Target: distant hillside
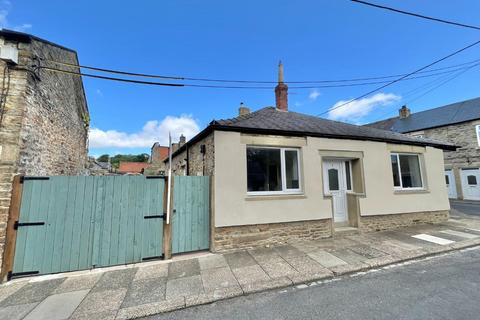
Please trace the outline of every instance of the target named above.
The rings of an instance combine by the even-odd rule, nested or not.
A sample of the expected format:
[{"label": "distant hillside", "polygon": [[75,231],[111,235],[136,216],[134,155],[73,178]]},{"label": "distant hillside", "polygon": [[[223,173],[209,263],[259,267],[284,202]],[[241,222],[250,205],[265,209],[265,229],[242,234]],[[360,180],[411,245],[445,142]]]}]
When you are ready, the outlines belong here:
[{"label": "distant hillside", "polygon": [[[149,158],[149,155],[145,153],[141,154],[135,155],[128,154],[126,155],[122,154],[118,154],[110,158],[111,163],[113,168],[118,169],[120,161],[133,162],[148,162]],[[108,162],[110,156],[107,154],[105,154],[100,156],[95,160],[102,162]]]}]

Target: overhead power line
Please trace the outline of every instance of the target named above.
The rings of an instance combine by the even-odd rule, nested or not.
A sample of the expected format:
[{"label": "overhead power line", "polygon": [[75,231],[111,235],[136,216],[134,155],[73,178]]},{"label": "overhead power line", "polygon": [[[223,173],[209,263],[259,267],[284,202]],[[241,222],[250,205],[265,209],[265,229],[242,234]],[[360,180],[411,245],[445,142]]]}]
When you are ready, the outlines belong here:
[{"label": "overhead power line", "polygon": [[329,109],[317,115],[318,116],[328,113],[332,111],[343,107],[355,101],[363,98],[369,95],[394,84],[408,77],[428,68],[445,60],[466,50],[479,44],[480,40],[473,43],[441,58],[418,69],[406,75],[396,79],[388,83],[368,92],[348,101],[337,106]]},{"label": "overhead power line", "polygon": [[[276,84],[277,81],[240,80],[215,79],[207,78],[199,78],[150,74],[132,72],[117,70],[81,65],[76,65],[71,63],[61,62],[53,60],[41,59],[40,60],[63,66],[97,71],[116,74],[140,77],[165,79],[185,81],[186,80],[190,81],[209,82],[232,83],[241,83],[264,84]],[[393,75],[370,77],[348,79],[326,80],[314,80],[292,81],[286,81],[287,84],[298,84],[321,83],[330,83],[353,82],[375,80],[389,79],[407,75],[405,74],[395,74]],[[445,70],[468,65],[480,61],[480,59],[450,66],[423,71],[418,73],[422,74]],[[383,82],[377,82],[365,83],[368,84],[374,84],[387,83],[388,81]],[[317,87],[305,87],[308,88],[319,88]],[[266,89],[272,87],[264,87]]]},{"label": "overhead power line", "polygon": [[[104,76],[76,71],[67,70],[43,66],[37,68],[53,71],[81,76],[89,77],[107,80],[140,84],[148,85],[165,86],[197,87],[198,88],[212,88],[235,89],[266,89],[271,90],[275,88],[274,86],[244,86],[222,85],[207,85],[191,83],[170,83],[138,80],[121,78],[116,77]],[[318,89],[329,88],[352,87],[387,83],[390,81],[376,81],[372,82],[353,83],[345,84],[339,84],[304,86],[291,86],[290,89]],[[468,68],[467,66],[431,74],[405,78],[401,81],[413,80],[423,78],[431,77],[444,74],[450,74]]]},{"label": "overhead power line", "polygon": [[442,19],[423,15],[394,8],[365,1],[359,0],[350,0],[353,2],[373,7],[390,11],[406,15],[413,16],[419,18],[425,19],[442,23],[467,28],[478,30],[480,30],[480,27],[452,21]]}]

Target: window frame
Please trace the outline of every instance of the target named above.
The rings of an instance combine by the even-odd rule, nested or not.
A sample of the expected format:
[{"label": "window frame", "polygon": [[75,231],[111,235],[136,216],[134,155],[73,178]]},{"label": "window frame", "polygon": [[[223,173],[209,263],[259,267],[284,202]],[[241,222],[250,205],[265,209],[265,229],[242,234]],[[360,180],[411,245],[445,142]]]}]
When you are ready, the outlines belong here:
[{"label": "window frame", "polygon": [[[392,181],[394,186],[394,190],[425,190],[424,176],[423,172],[423,168],[421,160],[420,154],[414,153],[391,152],[390,155],[389,159],[391,167],[393,165],[392,163],[391,156],[396,156],[397,160],[397,169],[400,185],[401,186],[395,186],[393,179],[393,171],[392,174]],[[418,160],[420,175],[420,177],[421,187],[403,187],[403,184],[401,170],[400,155],[412,156],[416,156]]]},{"label": "window frame", "polygon": [[[248,167],[246,168],[247,184],[247,195],[251,196],[274,195],[303,194],[302,187],[301,163],[300,152],[300,148],[288,147],[276,147],[272,146],[252,145],[246,145],[246,156],[249,148],[266,149],[274,149],[280,151],[281,176],[281,180],[282,191],[248,191]],[[296,151],[297,155],[297,167],[299,184],[299,188],[293,189],[287,189],[286,172],[286,168],[285,151]],[[248,159],[246,157],[246,163],[248,163]]]},{"label": "window frame", "polygon": [[[352,165],[352,161],[350,160],[346,160],[344,161],[345,181],[345,190],[348,192],[352,192],[353,190],[353,182]],[[347,162],[348,164],[348,176],[347,173]],[[348,188],[348,185],[350,184],[350,188]],[[349,181],[350,183],[348,183]]]}]

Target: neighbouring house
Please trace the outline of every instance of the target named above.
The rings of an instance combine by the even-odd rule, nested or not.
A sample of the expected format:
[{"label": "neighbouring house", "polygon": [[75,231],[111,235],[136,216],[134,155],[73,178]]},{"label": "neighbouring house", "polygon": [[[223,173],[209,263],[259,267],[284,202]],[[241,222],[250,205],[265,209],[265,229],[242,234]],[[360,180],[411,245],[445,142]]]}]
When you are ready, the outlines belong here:
[{"label": "neighbouring house", "polygon": [[151,149],[151,155],[149,160],[150,166],[144,170],[144,174],[149,175],[165,175],[165,166],[164,159],[168,158],[169,146],[160,146],[159,142],[155,142]]},{"label": "neighbouring house", "polygon": [[146,168],[147,168],[151,165],[147,162],[132,162],[120,161],[119,166],[118,170],[117,168],[117,173],[124,174],[143,174]]},{"label": "neighbouring house", "polygon": [[112,174],[112,166],[110,162],[102,162],[97,160],[93,157],[89,157],[88,160],[88,175],[99,176]]},{"label": "neighbouring house", "polygon": [[[75,51],[28,34],[2,29],[0,33],[0,67],[2,74],[2,96],[0,102],[0,256],[3,256],[6,226],[10,204],[13,179],[15,175],[22,174],[33,176],[60,175],[78,175],[86,172],[87,159],[89,115],[82,79],[76,75],[51,71],[38,65],[59,68],[55,62],[78,66],[78,57]],[[77,67],[66,67],[68,71],[79,72]]]},{"label": "neighbouring house", "polygon": [[445,180],[450,198],[473,200],[480,200],[480,98],[475,98],[419,112],[412,113],[406,105],[399,110],[399,116],[368,124],[367,126],[410,135],[415,137],[437,139],[457,145],[458,149],[444,152],[445,172]]},{"label": "neighbouring house", "polygon": [[429,139],[422,139],[383,130],[328,120],[288,110],[288,88],[283,79],[283,66],[279,65],[279,84],[275,87],[276,107],[266,107],[253,112],[241,104],[238,117],[212,121],[205,129],[173,152],[172,167],[177,175],[205,175],[212,176],[211,250],[216,251],[237,248],[245,248],[282,242],[292,239],[315,239],[329,237],[338,232],[348,230],[368,231],[389,229],[420,223],[435,223],[445,221],[449,218],[449,203],[444,182],[443,150],[453,151],[456,147],[452,144]]}]

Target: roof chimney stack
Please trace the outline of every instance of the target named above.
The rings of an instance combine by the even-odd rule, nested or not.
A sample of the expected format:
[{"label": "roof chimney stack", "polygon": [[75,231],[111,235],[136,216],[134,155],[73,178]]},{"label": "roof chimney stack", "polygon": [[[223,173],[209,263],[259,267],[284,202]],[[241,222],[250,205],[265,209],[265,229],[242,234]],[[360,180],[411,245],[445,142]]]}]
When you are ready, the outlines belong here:
[{"label": "roof chimney stack", "polygon": [[238,110],[239,111],[238,114],[240,116],[245,115],[250,113],[250,109],[246,106],[245,106],[243,102],[241,102]]},{"label": "roof chimney stack", "polygon": [[275,88],[276,106],[277,110],[287,112],[288,110],[288,87],[284,82],[283,65],[281,61],[280,60],[278,67],[278,83],[276,87]]},{"label": "roof chimney stack", "polygon": [[404,119],[409,117],[411,113],[410,109],[405,105],[403,106],[399,109],[399,117],[400,119]]},{"label": "roof chimney stack", "polygon": [[186,142],[186,138],[182,133],[181,136],[179,138],[179,147],[183,146]]}]

